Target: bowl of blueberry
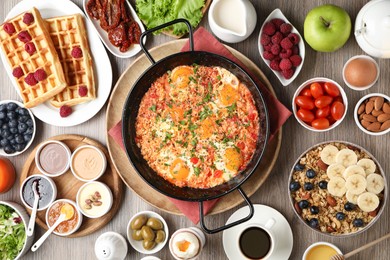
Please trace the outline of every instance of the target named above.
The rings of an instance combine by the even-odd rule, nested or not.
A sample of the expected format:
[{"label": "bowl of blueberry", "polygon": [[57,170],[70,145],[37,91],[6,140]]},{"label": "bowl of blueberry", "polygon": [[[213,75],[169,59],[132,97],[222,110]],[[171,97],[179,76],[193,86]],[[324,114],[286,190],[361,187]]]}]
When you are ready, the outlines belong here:
[{"label": "bowl of blueberry", "polygon": [[5,156],[15,156],[20,154],[27,150],[33,141],[34,137],[35,137],[36,125],[34,117],[31,111],[23,106],[23,104],[17,101],[11,100],[2,100],[0,103],[0,155]]}]

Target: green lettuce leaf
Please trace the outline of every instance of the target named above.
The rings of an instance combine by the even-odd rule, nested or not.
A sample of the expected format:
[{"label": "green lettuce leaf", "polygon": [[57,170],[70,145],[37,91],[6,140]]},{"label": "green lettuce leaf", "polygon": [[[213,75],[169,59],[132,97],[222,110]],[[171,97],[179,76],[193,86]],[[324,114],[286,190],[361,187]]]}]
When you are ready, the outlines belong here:
[{"label": "green lettuce leaf", "polygon": [[[136,0],[136,7],[137,13],[140,19],[141,19],[148,29],[150,29],[167,22],[174,20],[178,18],[182,18],[187,19],[194,28],[197,27],[201,20],[203,15],[201,11],[204,5],[204,0]],[[173,25],[171,28],[167,28],[166,30],[173,30],[173,34],[180,35],[188,32],[188,29],[186,25],[182,23]]]}]

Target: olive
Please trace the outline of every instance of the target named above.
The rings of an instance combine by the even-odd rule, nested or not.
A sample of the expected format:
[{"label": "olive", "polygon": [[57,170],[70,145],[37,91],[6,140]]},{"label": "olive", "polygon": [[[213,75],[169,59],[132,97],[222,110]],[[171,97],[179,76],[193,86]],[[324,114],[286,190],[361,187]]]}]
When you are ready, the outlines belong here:
[{"label": "olive", "polygon": [[147,217],[144,215],[140,215],[138,216],[132,220],[131,225],[131,229],[136,230],[138,230],[142,228],[142,226],[144,226],[147,221]]},{"label": "olive", "polygon": [[156,243],[160,243],[164,241],[165,239],[165,232],[163,230],[159,230],[156,232],[156,236],[155,241]]},{"label": "olive", "polygon": [[150,218],[149,218],[146,224],[149,228],[150,227],[154,230],[161,230],[163,229],[163,225],[161,221],[159,219],[152,217]]},{"label": "olive", "polygon": [[143,240],[142,233],[141,235],[141,230],[133,230],[132,234],[132,238],[137,241],[139,241]]},{"label": "olive", "polygon": [[142,242],[143,248],[147,250],[151,250],[156,246],[156,242],[152,241],[143,240]]},{"label": "olive", "polygon": [[141,229],[141,233],[144,240],[149,241],[153,241],[155,238],[155,234],[153,230],[148,226],[143,226]]}]

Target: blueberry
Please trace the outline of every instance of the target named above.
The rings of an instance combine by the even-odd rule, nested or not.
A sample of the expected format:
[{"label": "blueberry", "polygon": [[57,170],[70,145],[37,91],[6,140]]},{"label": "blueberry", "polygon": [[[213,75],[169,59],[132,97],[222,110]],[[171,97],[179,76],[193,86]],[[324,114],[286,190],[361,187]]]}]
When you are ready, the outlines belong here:
[{"label": "blueberry", "polygon": [[19,107],[16,103],[11,102],[7,104],[7,110],[10,111],[15,111],[15,109]]},{"label": "blueberry", "polygon": [[298,164],[295,165],[294,168],[295,171],[303,171],[304,169],[304,165],[298,163]]},{"label": "blueberry", "polygon": [[306,200],[302,200],[298,202],[298,206],[302,209],[308,208],[309,206],[309,202]]},{"label": "blueberry", "polygon": [[14,134],[10,134],[7,138],[9,141],[13,139],[14,139]]},{"label": "blueberry", "polygon": [[10,133],[12,134],[16,134],[18,131],[19,130],[15,127],[10,127],[12,128],[9,128]]},{"label": "blueberry", "polygon": [[15,139],[16,143],[21,144],[25,143],[25,141],[22,135],[18,134],[15,136]]},{"label": "blueberry", "polygon": [[362,227],[364,225],[364,221],[362,219],[358,218],[359,219],[354,219],[353,221],[353,225],[356,227]]},{"label": "blueberry", "polygon": [[14,145],[16,145],[16,140],[13,138],[9,140],[9,144],[13,146]]},{"label": "blueberry", "polygon": [[344,209],[347,211],[351,211],[355,209],[355,205],[352,203],[348,202],[344,205]]},{"label": "blueberry", "polygon": [[316,206],[311,206],[310,209],[311,214],[318,214],[319,212],[319,208]]},{"label": "blueberry", "polygon": [[27,120],[31,118],[28,116],[19,116],[18,120],[19,122],[23,122],[23,123],[27,121]]},{"label": "blueberry", "polygon": [[0,145],[3,147],[7,146],[8,144],[9,146],[9,140],[7,139],[1,139],[0,141]]},{"label": "blueberry", "polygon": [[4,111],[0,111],[0,119],[5,119],[6,117],[6,112]]},{"label": "blueberry", "polygon": [[0,107],[0,112],[4,112],[6,109],[6,104],[1,104]]},{"label": "blueberry", "polygon": [[307,170],[306,175],[306,176],[311,179],[315,177],[316,176],[316,172],[314,170],[311,169]]},{"label": "blueberry", "polygon": [[320,181],[319,183],[319,187],[322,189],[327,189],[328,182],[323,180],[324,181]]},{"label": "blueberry", "polygon": [[10,145],[9,145],[5,147],[4,148],[4,152],[8,154],[11,154],[15,152],[14,148]]},{"label": "blueberry", "polygon": [[16,144],[14,147],[15,150],[19,152],[23,150],[24,149],[26,145],[24,144]]},{"label": "blueberry", "polygon": [[319,226],[319,222],[317,218],[313,218],[309,221],[309,225],[313,228],[318,228]]},{"label": "blueberry", "polygon": [[9,128],[8,124],[3,124],[1,128],[6,130],[10,129]]},{"label": "blueberry", "polygon": [[29,113],[27,109],[25,108],[21,108],[18,110],[18,114],[22,116],[29,116]]},{"label": "blueberry", "polygon": [[7,113],[7,117],[12,120],[12,119],[16,119],[17,117],[17,115],[15,111],[8,111]]},{"label": "blueberry", "polygon": [[289,188],[291,189],[289,190],[295,192],[296,191],[301,187],[299,183],[300,182],[294,181],[293,180],[290,184]]},{"label": "blueberry", "polygon": [[8,123],[8,125],[11,129],[13,127],[17,127],[18,125],[18,121],[15,119],[10,120]]},{"label": "blueberry", "polygon": [[26,124],[30,127],[34,126],[33,125],[33,121],[30,117],[26,122]]},{"label": "blueberry", "polygon": [[25,130],[25,134],[33,134],[34,130],[33,131],[33,127],[28,127],[26,131]]},{"label": "blueberry", "polygon": [[313,184],[309,182],[305,182],[307,183],[304,183],[304,189],[307,191],[309,191],[313,189]]},{"label": "blueberry", "polygon": [[340,212],[336,213],[336,218],[339,220],[344,220],[345,218],[345,214],[343,212]]},{"label": "blueberry", "polygon": [[10,136],[11,134],[9,130],[7,129],[3,129],[1,132],[1,136],[4,138],[6,138]]},{"label": "blueberry", "polygon": [[32,139],[32,135],[30,134],[24,134],[23,136],[25,143],[27,143]]},{"label": "blueberry", "polygon": [[26,124],[22,122],[20,122],[18,126],[18,129],[19,133],[24,133],[27,129],[28,128],[27,124]]}]

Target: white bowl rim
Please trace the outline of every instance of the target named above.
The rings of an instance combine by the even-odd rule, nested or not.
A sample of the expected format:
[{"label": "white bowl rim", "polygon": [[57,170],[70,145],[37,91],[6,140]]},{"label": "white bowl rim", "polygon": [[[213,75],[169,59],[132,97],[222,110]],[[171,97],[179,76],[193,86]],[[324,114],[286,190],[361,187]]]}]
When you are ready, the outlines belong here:
[{"label": "white bowl rim", "polygon": [[[109,212],[112,206],[113,202],[113,195],[111,190],[105,183],[98,181],[91,181],[83,184],[79,189],[76,196],[76,203],[78,208],[83,215],[89,218],[98,218],[103,216]],[[81,191],[87,186],[92,184],[96,184],[99,185],[108,190],[110,199],[109,204],[109,206],[106,211],[103,212],[99,215],[94,216],[87,213],[83,210],[80,204],[79,199]]]},{"label": "white bowl rim", "polygon": [[[126,232],[127,234],[127,238],[130,244],[134,249],[140,253],[142,253],[147,255],[154,254],[160,251],[166,244],[168,240],[169,234],[169,229],[167,224],[165,220],[161,215],[156,212],[152,211],[141,211],[132,216],[128,223]],[[165,239],[162,243],[157,244],[152,250],[145,250],[142,246],[142,245],[138,246],[134,243],[141,241],[134,241],[134,240],[131,236],[131,228],[130,226],[133,219],[140,215],[147,215],[149,219],[149,217],[155,217],[162,221],[163,225],[164,225]]]},{"label": "white bowl rim", "polygon": [[[351,89],[354,90],[359,91],[363,91],[368,89],[372,87],[378,81],[380,74],[380,68],[376,60],[371,57],[367,55],[355,55],[348,59],[345,63],[342,70],[342,75],[344,83]],[[364,87],[356,87],[352,85],[346,80],[345,76],[345,72],[346,66],[353,60],[358,58],[362,58],[367,59],[371,61],[375,64],[377,71],[377,75],[374,81],[370,84]]]},{"label": "white bowl rim", "polygon": [[35,118],[33,114],[30,109],[25,107],[24,104],[19,101],[15,100],[2,100],[1,99],[0,104],[11,103],[11,102],[17,104],[19,107],[24,108],[28,111],[31,118],[33,122],[33,126],[34,130],[33,129],[32,137],[28,144],[26,146],[22,151],[16,152],[12,154],[8,154],[4,152],[3,148],[0,148],[0,156],[11,157],[19,155],[26,151],[31,145],[33,142],[35,137],[36,131],[36,123]]},{"label": "white bowl rim", "polygon": [[[64,143],[60,141],[56,140],[47,140],[40,144],[35,154],[35,163],[37,167],[40,172],[48,177],[57,177],[65,173],[69,170],[70,164],[71,153],[69,147]],[[68,159],[67,165],[63,171],[55,174],[51,174],[47,172],[40,166],[39,159],[39,155],[42,149],[48,144],[50,144],[51,143],[55,143],[60,145],[66,150],[67,156],[67,161]]]},{"label": "white bowl rim", "polygon": [[[292,108],[294,116],[298,122],[299,123],[305,128],[314,132],[325,132],[335,128],[343,121],[347,113],[348,107],[348,100],[345,92],[341,85],[335,81],[329,78],[323,77],[313,77],[315,78],[308,79],[297,88],[292,99]],[[305,87],[314,82],[330,82],[336,85],[338,88],[342,97],[345,109],[344,113],[341,119],[337,121],[328,128],[326,129],[314,129],[316,128],[310,126],[297,117],[297,111],[295,101],[295,99]]]},{"label": "white bowl rim", "polygon": [[51,227],[48,223],[48,215],[51,207],[55,204],[59,202],[65,202],[73,205],[75,209],[79,216],[78,221],[78,222],[75,228],[69,232],[65,233],[59,233],[55,231],[53,231],[53,233],[59,236],[68,236],[74,233],[79,229],[81,225],[83,220],[83,216],[79,209],[74,201],[67,199],[60,199],[56,200],[52,203],[50,205],[47,210],[45,214],[45,218],[47,227],[49,228]]},{"label": "white bowl rim", "polygon": [[307,255],[310,250],[315,247],[321,245],[325,245],[330,247],[334,249],[335,249],[338,254],[342,254],[342,251],[335,245],[331,243],[323,241],[318,241],[320,242],[316,242],[310,245],[304,252],[303,257],[302,255],[302,260],[306,260]]},{"label": "white bowl rim", "polygon": [[[107,159],[105,155],[102,151],[102,150],[95,146],[91,145],[84,145],[77,147],[77,149],[72,152],[70,159],[70,168],[72,173],[74,177],[83,182],[89,182],[94,181],[98,179],[105,173],[107,166]],[[75,171],[73,167],[73,162],[74,158],[78,151],[79,151],[86,148],[91,148],[95,150],[100,154],[101,158],[103,161],[103,166],[100,173],[95,177],[91,179],[85,179],[78,175]]]},{"label": "white bowl rim", "polygon": [[354,110],[354,118],[355,122],[359,129],[366,133],[367,134],[374,136],[380,136],[386,134],[390,132],[390,128],[386,130],[379,132],[372,132],[364,128],[361,124],[358,119],[358,114],[357,112],[359,107],[362,103],[362,102],[371,97],[376,96],[380,96],[384,98],[388,101],[390,102],[390,97],[384,94],[380,93],[372,93],[365,95],[361,98],[359,100],[356,104]]},{"label": "white bowl rim", "polygon": [[41,211],[47,209],[56,198],[57,196],[57,188],[55,182],[49,177],[45,175],[41,174],[35,174],[28,176],[22,183],[19,188],[20,192],[20,196],[21,200],[25,207],[31,210],[33,209],[33,208],[29,206],[26,202],[23,197],[23,188],[27,182],[29,180],[34,177],[37,177],[46,179],[49,183],[53,190],[53,195],[49,202],[46,206],[42,208],[38,208],[37,211]]}]

